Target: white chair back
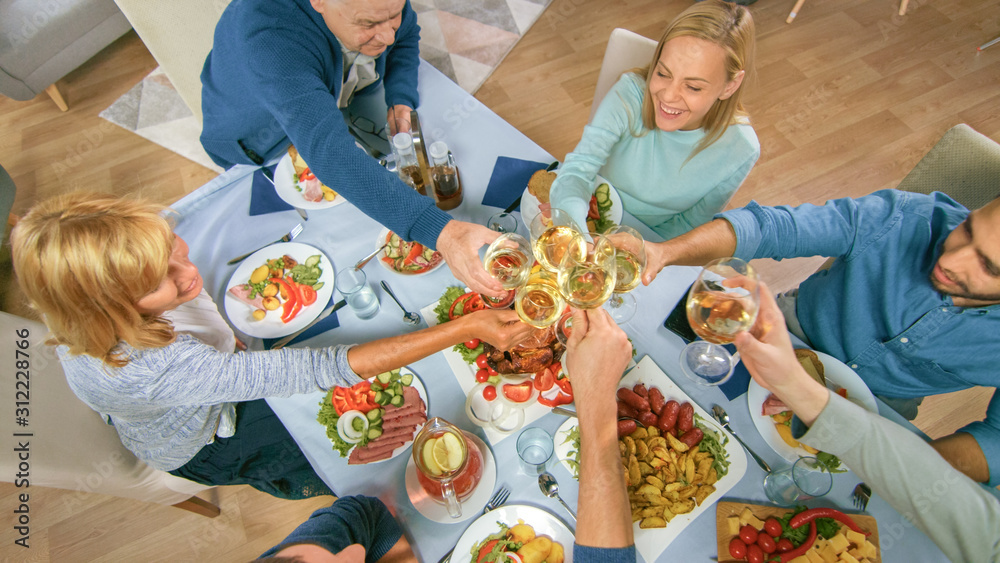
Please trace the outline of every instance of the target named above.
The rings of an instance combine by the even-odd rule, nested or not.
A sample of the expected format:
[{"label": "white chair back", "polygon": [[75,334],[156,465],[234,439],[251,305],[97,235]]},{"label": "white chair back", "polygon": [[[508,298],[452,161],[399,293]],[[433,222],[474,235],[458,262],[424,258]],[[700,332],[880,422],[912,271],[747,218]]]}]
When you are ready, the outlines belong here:
[{"label": "white chair back", "polygon": [[207,56],[212,47],[215,27],[230,0],[176,0],[152,2],[148,0],[114,0],[117,4],[176,89],[178,93],[200,122],[202,121],[200,76]]},{"label": "white chair back", "polygon": [[[0,433],[4,455],[0,456],[0,480],[18,484],[18,473],[24,473],[30,485],[104,494],[168,505],[179,504],[209,487],[152,468],[141,461],[123,446],[115,429],[104,422],[102,417],[77,398],[68,385],[53,347],[44,344],[49,332],[43,324],[0,311],[0,330],[5,336],[6,344],[0,348],[0,361],[6,369],[15,368],[8,381],[14,393],[5,396],[4,414],[0,418]],[[15,410],[18,401],[25,403],[21,412]]]},{"label": "white chair back", "polygon": [[589,121],[593,119],[598,107],[610,89],[624,72],[633,68],[647,66],[655,53],[657,42],[622,28],[615,28],[611,34],[608,43],[595,90]]}]

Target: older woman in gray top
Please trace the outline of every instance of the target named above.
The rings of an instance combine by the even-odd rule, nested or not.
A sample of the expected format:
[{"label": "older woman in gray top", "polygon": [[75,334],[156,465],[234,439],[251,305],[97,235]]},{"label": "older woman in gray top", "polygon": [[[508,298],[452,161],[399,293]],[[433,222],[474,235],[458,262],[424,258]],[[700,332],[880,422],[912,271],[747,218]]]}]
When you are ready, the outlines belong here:
[{"label": "older woman in gray top", "polygon": [[108,196],[77,192],[48,200],[34,207],[19,223],[11,237],[15,269],[20,285],[56,340],[69,384],[78,397],[114,425],[126,447],[149,465],[208,485],[248,484],[279,497],[294,498],[330,493],[263,399],[351,385],[367,377],[399,367],[460,342],[479,337],[504,349],[526,337],[532,328],[519,322],[512,311],[484,311],[427,330],[353,346],[232,353],[237,341],[204,289],[196,266],[189,261],[187,243],[173,234],[158,205]]}]

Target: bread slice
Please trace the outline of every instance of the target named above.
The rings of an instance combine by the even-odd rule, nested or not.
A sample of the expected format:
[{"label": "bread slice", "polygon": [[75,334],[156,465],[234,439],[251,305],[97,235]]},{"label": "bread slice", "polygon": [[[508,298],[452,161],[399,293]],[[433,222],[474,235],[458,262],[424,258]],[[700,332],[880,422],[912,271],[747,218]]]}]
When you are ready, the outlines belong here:
[{"label": "bread slice", "polygon": [[289,146],[288,153],[291,158],[296,177],[299,177],[308,167],[308,166],[299,154],[294,146]]},{"label": "bread slice", "polygon": [[825,387],[826,383],[824,371],[824,366],[814,351],[807,349],[799,348],[795,350],[795,354],[799,362],[808,374]]},{"label": "bread slice", "polygon": [[557,176],[555,172],[540,170],[534,173],[529,180],[528,185],[528,191],[538,199],[539,203],[544,204],[550,203],[550,197],[549,193],[553,182]]}]

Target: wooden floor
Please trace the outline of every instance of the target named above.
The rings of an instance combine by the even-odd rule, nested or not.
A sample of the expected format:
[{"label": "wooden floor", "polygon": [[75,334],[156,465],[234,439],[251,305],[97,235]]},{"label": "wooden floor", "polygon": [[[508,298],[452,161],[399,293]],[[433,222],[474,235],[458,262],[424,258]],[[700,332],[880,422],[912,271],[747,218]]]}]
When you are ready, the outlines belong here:
[{"label": "wooden floor", "polygon": [[[906,17],[895,15],[899,0],[808,0],[793,25],[783,23],[793,0],[761,0],[752,7],[758,30],[758,80],[749,93],[748,107],[762,146],[762,157],[731,205],[738,206],[754,199],[766,204],[813,202],[895,186],[951,125],[964,122],[1000,142],[1000,45],[977,55],[975,47],[1000,34],[1000,0],[912,0]],[[130,33],[58,83],[71,108],[62,114],[45,95],[26,103],[0,98],[0,161],[19,187],[14,212],[21,213],[40,198],[63,191],[85,188],[123,193],[138,191],[170,202],[210,180],[215,174],[142,138],[104,122],[97,115],[157,65],[136,36]],[[252,558],[275,543],[328,499],[282,502],[243,486],[217,490],[223,513],[214,521],[176,509],[92,494],[78,502],[75,494],[32,488],[32,550],[15,547],[10,526],[0,527],[0,561],[240,561]],[[559,159],[573,149],[586,120],[607,37],[614,27],[623,27],[656,39],[671,17],[689,5],[689,0],[555,0],[480,90],[476,97]],[[983,415],[990,392],[970,390],[925,401],[917,424],[934,437],[946,434]],[[791,287],[816,268],[818,260],[805,259],[763,268],[773,287]],[[4,310],[24,314],[24,307],[10,283],[9,250],[0,255]],[[12,507],[14,486],[0,483],[0,506]]]}]

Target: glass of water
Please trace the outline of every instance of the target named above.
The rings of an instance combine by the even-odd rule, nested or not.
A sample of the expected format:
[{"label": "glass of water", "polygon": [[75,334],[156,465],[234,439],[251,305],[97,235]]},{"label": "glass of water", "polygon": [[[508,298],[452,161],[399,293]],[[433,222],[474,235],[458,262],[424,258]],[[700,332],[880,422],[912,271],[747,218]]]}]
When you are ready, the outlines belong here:
[{"label": "glass of water", "polygon": [[525,429],[519,434],[516,444],[516,448],[519,458],[522,471],[528,475],[537,475],[545,472],[547,463],[553,454],[554,448],[553,437],[545,430],[538,427],[530,427]]},{"label": "glass of water", "polygon": [[518,225],[517,219],[511,214],[501,212],[493,215],[487,221],[486,226],[492,230],[502,233],[516,233]]},{"label": "glass of water", "polygon": [[771,502],[781,506],[792,506],[801,501],[824,496],[832,489],[832,475],[824,464],[815,457],[800,457],[790,468],[770,472],[764,479],[764,491]]},{"label": "glass of water", "polygon": [[335,284],[336,288],[345,298],[349,306],[360,319],[370,319],[378,313],[380,306],[377,296],[367,282],[366,274],[360,269],[352,267],[337,272]]}]

